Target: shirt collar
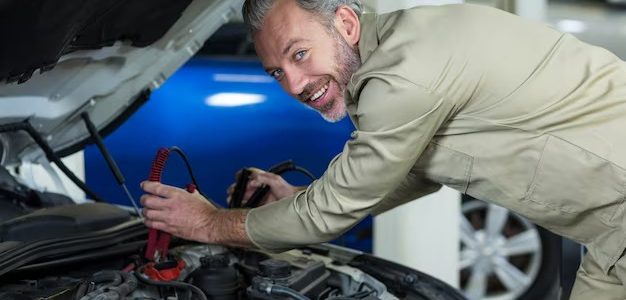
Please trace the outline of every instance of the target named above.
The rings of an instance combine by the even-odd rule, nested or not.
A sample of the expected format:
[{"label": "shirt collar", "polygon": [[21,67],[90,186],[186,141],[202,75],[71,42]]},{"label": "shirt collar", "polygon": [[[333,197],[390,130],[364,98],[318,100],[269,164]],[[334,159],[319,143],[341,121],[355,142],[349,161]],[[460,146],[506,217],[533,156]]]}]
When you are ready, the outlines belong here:
[{"label": "shirt collar", "polygon": [[[361,14],[360,20],[361,30],[359,42],[358,46],[362,65],[369,58],[378,45],[377,28],[377,14],[372,12],[366,12]],[[355,126],[358,125],[356,120],[357,100],[352,97],[357,80],[354,75],[353,75],[344,94],[344,98],[346,102],[347,111]]]}]

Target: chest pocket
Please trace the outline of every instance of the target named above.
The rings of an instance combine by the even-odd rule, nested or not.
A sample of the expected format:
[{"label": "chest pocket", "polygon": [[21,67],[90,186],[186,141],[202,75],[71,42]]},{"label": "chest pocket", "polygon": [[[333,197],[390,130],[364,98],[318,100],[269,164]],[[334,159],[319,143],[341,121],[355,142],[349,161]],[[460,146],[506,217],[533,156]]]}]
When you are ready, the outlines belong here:
[{"label": "chest pocket", "polygon": [[527,193],[526,200],[532,202],[539,210],[535,212],[544,216],[559,213],[550,219],[543,217],[544,221],[548,226],[552,225],[561,226],[580,222],[589,213],[598,217],[607,225],[611,226],[617,221],[616,216],[620,215],[625,194],[624,187],[626,180],[626,171],[613,163],[575,145],[554,136],[550,136],[547,141],[533,180]]},{"label": "chest pocket", "polygon": [[432,141],[427,148],[426,148],[411,172],[423,176],[428,179],[447,186],[463,193],[467,192],[472,167],[473,159],[470,155],[455,150]]}]

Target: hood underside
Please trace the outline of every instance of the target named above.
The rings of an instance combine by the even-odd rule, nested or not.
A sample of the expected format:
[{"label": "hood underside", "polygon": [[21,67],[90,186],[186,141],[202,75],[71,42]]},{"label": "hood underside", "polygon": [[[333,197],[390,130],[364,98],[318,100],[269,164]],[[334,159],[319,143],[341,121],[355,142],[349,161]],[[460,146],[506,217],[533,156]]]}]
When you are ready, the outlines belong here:
[{"label": "hood underside", "polygon": [[4,42],[0,49],[0,154],[2,164],[11,164],[21,160],[38,161],[44,154],[25,131],[13,132],[16,123],[28,122],[55,151],[69,154],[88,139],[88,132],[80,115],[86,112],[99,130],[128,117],[128,111],[136,108],[177,69],[189,59],[220,26],[238,13],[243,1],[197,0],[36,0],[32,1],[10,0],[0,2],[0,30]]}]

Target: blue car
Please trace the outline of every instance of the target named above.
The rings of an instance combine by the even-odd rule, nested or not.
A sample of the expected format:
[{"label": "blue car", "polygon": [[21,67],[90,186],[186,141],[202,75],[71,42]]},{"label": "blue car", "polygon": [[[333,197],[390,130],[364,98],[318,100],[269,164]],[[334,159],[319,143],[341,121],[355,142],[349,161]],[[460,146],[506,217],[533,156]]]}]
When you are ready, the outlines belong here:
[{"label": "blue car", "polygon": [[[202,192],[225,207],[226,189],[235,180],[234,174],[243,167],[257,167],[265,169],[283,161],[292,160],[295,164],[308,170],[317,177],[321,176],[331,159],[342,151],[343,145],[354,128],[348,117],[334,124],[323,120],[320,115],[286,94],[275,80],[265,73],[260,62],[252,56],[226,57],[207,56],[201,54],[191,60],[174,74],[166,83],[152,94],[149,100],[128,120],[104,141],[125,175],[131,193],[137,197],[142,193],[138,183],[147,179],[150,166],[157,149],[161,147],[178,146],[188,155]],[[129,206],[127,197],[114,180],[104,160],[96,147],[90,146],[85,151],[86,180],[96,193],[109,201]],[[371,253],[371,218],[335,242]],[[184,163],[176,158],[169,161],[162,182],[182,187],[190,182]],[[311,180],[299,173],[285,173],[286,179],[293,184],[306,185]]]},{"label": "blue car", "polygon": [[[161,147],[178,146],[187,153],[202,191],[224,205],[225,191],[237,169],[250,165],[265,168],[288,159],[319,177],[330,159],[339,152],[352,129],[349,121],[331,125],[286,96],[253,59],[242,62],[242,57],[223,59],[189,58],[194,52],[241,8],[243,0],[166,1],[162,0],[118,1],[32,1],[8,0],[0,4],[0,15],[5,29],[0,54],[0,299],[277,299],[286,298],[336,300],[341,298],[391,300],[400,299],[465,299],[458,291],[441,281],[416,270],[362,252],[330,244],[312,245],[281,253],[201,243],[174,237],[145,226],[144,221],[125,207],[131,204],[116,182],[125,182],[136,199],[141,193],[138,183],[148,178],[156,150]],[[167,163],[162,181],[180,187],[192,181],[183,162],[173,157]],[[80,155],[64,158],[95,142],[102,148],[102,136],[126,179],[112,174],[96,148],[86,148],[86,167]],[[209,41],[205,49],[234,45],[236,49],[250,49],[243,41],[228,42],[233,35],[226,31],[223,41]],[[309,178],[297,173],[286,175],[293,184],[308,184]],[[88,186],[80,177],[85,166]],[[231,48],[224,53],[241,53]]]}]

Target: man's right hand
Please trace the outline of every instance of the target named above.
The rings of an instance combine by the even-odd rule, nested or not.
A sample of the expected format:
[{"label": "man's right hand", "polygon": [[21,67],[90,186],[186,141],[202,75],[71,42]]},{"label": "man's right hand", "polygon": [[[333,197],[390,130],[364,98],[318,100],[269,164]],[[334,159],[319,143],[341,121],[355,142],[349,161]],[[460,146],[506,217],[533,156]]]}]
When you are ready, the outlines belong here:
[{"label": "man's right hand", "polygon": [[[297,187],[292,185],[287,182],[279,175],[256,168],[248,168],[251,173],[242,201],[242,205],[245,205],[256,189],[264,185],[266,185],[270,187],[269,191],[259,204],[261,206],[293,195],[297,192],[306,188],[306,186],[302,187]],[[227,201],[230,203],[236,183],[232,183],[229,187],[227,191],[228,196]],[[235,177],[236,181],[240,175],[241,177],[241,172],[238,172]]]}]

